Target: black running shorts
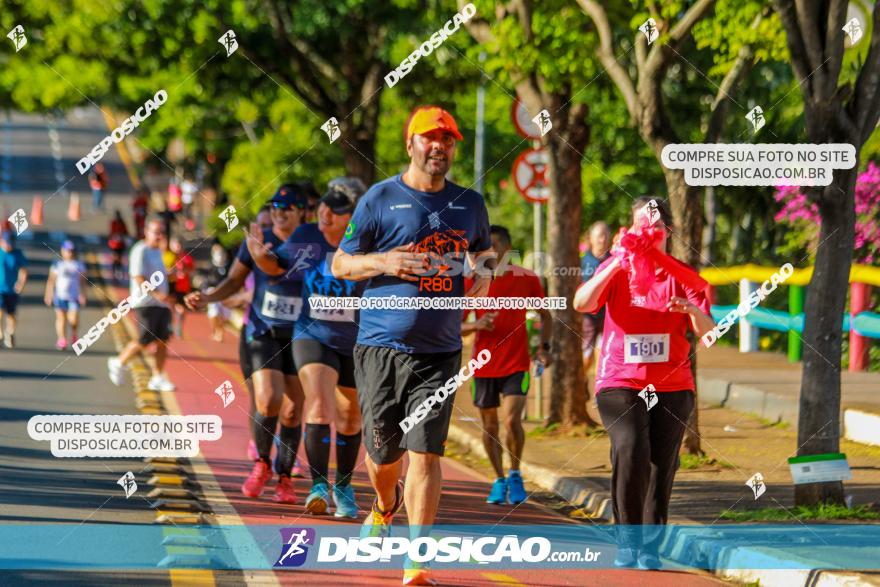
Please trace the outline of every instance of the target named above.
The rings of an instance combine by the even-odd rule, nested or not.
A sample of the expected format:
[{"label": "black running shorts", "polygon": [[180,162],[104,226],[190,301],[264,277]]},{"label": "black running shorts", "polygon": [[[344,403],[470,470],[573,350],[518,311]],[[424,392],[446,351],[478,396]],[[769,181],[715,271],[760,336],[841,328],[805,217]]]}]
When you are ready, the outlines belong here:
[{"label": "black running shorts", "polygon": [[329,366],[335,370],[339,376],[337,386],[355,388],[356,384],[354,374],[354,360],[352,356],[348,356],[316,340],[303,338],[295,340],[293,344],[294,361],[298,371],[310,363],[317,363]]},{"label": "black running shorts", "polygon": [[239,338],[239,358],[240,368],[244,378],[246,380],[251,378],[253,372],[252,365],[252,359],[249,347],[246,340],[246,332],[247,325],[243,324],[240,331]]},{"label": "black running shorts", "polygon": [[500,407],[500,396],[512,396],[525,397],[528,393],[530,382],[529,371],[520,371],[506,376],[485,378],[481,377],[472,378],[472,396],[475,406],[484,409]]},{"label": "black running shorts", "polygon": [[146,345],[154,341],[167,342],[171,335],[171,328],[170,328],[172,316],[170,308],[163,306],[147,306],[143,307],[135,308],[136,319],[139,331],[139,344]]},{"label": "black running shorts", "polygon": [[293,358],[292,345],[292,336],[293,332],[291,328],[275,328],[252,338],[248,338],[247,344],[250,352],[252,372],[262,369],[270,369],[280,371],[286,375],[296,375],[297,373]]},{"label": "black running shorts", "polygon": [[366,449],[376,464],[387,464],[397,462],[407,450],[443,455],[455,396],[450,395],[434,403],[420,421],[413,423],[406,433],[402,427],[405,418],[413,416],[417,408],[438,391],[461,367],[461,350],[443,353],[423,353],[409,354],[389,348],[357,344],[354,349],[354,364]]}]

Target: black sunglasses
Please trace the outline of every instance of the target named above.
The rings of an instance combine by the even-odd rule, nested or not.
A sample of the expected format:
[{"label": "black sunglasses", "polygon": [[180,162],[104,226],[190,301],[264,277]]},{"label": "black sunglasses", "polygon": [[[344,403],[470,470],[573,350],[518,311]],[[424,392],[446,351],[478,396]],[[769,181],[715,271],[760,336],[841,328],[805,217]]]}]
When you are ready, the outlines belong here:
[{"label": "black sunglasses", "polygon": [[272,202],[272,208],[284,211],[289,211],[295,208],[304,209],[304,207],[302,206],[287,204],[280,202]]}]

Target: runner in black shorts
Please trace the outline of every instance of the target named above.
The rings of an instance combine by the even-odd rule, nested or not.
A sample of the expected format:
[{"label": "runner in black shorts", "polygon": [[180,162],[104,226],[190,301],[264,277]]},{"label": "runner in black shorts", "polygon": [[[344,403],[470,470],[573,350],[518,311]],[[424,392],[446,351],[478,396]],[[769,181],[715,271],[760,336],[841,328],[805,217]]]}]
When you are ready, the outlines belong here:
[{"label": "runner in black shorts", "polygon": [[[451,114],[438,107],[420,107],[411,115],[406,127],[407,152],[411,160],[407,171],[374,185],[359,201],[333,262],[333,274],[340,279],[367,280],[365,299],[395,295],[399,298],[464,296],[465,292],[462,271],[464,261],[476,268],[478,277],[468,296],[485,295],[491,278],[481,258],[487,258],[490,270],[494,256],[490,248],[488,215],[482,195],[445,180],[454,156],[456,141],[463,139]],[[443,455],[453,400],[436,402],[430,412],[404,432],[404,420],[460,370],[462,309],[361,309],[359,331],[354,354],[356,379],[368,453],[367,468],[378,497],[364,523],[363,534],[388,535],[393,515],[405,500],[409,524],[427,533],[436,516],[442,484],[439,457]],[[410,562],[404,572],[404,584],[431,584],[427,568]],[[404,496],[399,485],[404,451],[410,455]]]},{"label": "runner in black shorts", "polygon": [[302,275],[304,308],[295,327],[294,356],[307,400],[305,436],[305,446],[312,476],[312,489],[306,501],[306,510],[315,515],[328,513],[331,495],[328,476],[331,444],[331,423],[337,428],[335,440],[337,469],[332,493],[336,517],[356,518],[358,511],[351,479],[361,444],[361,419],[355,386],[352,352],[358,332],[356,311],[352,310],[329,310],[310,307],[309,302],[339,297],[359,297],[363,290],[363,284],[334,278],[331,272],[332,258],[344,234],[356,202],[366,189],[357,178],[337,178],[331,182],[318,207],[318,224],[304,224],[287,240],[277,263],[268,255],[261,255],[263,249],[253,240],[251,252],[259,266],[269,274],[295,270]]},{"label": "runner in black shorts", "polygon": [[[253,370],[254,393],[257,411],[253,415],[255,440],[258,457],[250,474],[242,487],[243,495],[254,498],[259,497],[265,485],[272,475],[270,457],[280,413],[280,447],[274,470],[280,475],[273,500],[285,503],[296,503],[293,485],[290,477],[301,435],[300,420],[304,399],[293,361],[291,346],[293,327],[302,305],[300,296],[301,282],[293,276],[272,277],[256,267],[245,242],[241,246],[227,278],[207,292],[195,292],[186,297],[187,304],[194,309],[227,298],[240,290],[250,272],[254,274],[255,285],[253,299],[249,309],[246,338]],[[307,203],[305,197],[286,186],[282,186],[271,200],[273,229],[262,232],[257,224],[251,225],[251,233],[260,232],[261,241],[277,249],[303,221]],[[283,404],[284,395],[292,402]]]},{"label": "runner in black shorts", "polygon": [[[480,410],[483,428],[483,444],[497,476],[487,499],[488,504],[522,503],[527,497],[519,467],[525,439],[521,418],[530,382],[530,360],[525,310],[502,309],[489,311],[476,310],[476,321],[462,323],[462,334],[476,332],[473,348],[474,356],[487,351],[491,353],[491,361],[476,373],[472,381],[474,403]],[[544,290],[537,275],[522,267],[505,263],[495,273],[489,292],[489,297],[544,297]],[[549,311],[541,308],[541,346],[533,357],[547,367],[552,362],[549,352],[553,321]],[[492,247],[499,259],[505,259],[511,248],[510,233],[505,227],[493,225],[490,229]],[[501,409],[505,432],[505,446],[510,463],[509,477],[505,478],[503,467],[498,407]]]}]

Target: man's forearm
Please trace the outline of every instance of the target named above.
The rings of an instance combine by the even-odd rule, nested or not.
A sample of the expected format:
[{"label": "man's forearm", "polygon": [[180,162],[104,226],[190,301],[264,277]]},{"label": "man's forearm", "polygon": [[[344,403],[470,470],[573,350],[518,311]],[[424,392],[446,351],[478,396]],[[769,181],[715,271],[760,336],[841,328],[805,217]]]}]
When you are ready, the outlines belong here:
[{"label": "man's forearm", "polygon": [[384,257],[384,253],[373,253],[352,255],[338,251],[336,252],[332,265],[332,272],[335,278],[356,281],[367,279],[385,274],[383,261]]}]

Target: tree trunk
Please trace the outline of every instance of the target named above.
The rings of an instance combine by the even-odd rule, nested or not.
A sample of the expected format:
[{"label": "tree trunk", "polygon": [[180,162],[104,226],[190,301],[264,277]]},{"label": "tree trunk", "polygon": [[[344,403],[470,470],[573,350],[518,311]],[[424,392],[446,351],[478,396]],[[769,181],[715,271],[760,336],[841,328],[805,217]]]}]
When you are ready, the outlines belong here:
[{"label": "tree trunk", "polygon": [[703,263],[707,265],[712,264],[712,244],[714,243],[716,230],[716,207],[715,186],[705,186],[704,207],[706,222],[703,229],[701,255]]},{"label": "tree trunk", "polygon": [[360,140],[348,138],[343,135],[340,139],[340,147],[342,151],[346,175],[358,177],[364,182],[366,186],[370,186],[375,180],[376,172],[375,163],[375,145],[373,141],[369,140]]},{"label": "tree trunk", "polygon": [[[341,135],[337,142],[342,151],[346,174],[360,178],[368,187],[375,181],[377,170],[375,148],[375,139],[377,135],[379,107],[381,92],[371,92],[372,97],[367,102],[360,104],[352,100],[347,101],[341,108],[353,114],[339,121]],[[369,80],[357,85],[362,88],[362,92],[355,94],[359,95],[375,86]]]},{"label": "tree trunk", "polygon": [[[547,171],[551,192],[548,208],[548,238],[552,267],[580,267],[578,240],[571,237],[580,233],[582,205],[581,158],[589,139],[589,128],[586,121],[587,109],[586,105],[569,105],[569,95],[562,93],[543,96],[542,105],[525,103],[530,111],[538,112],[543,107],[552,113],[554,128],[543,138],[544,148],[549,152],[549,162]],[[552,310],[554,325],[552,341],[554,365],[551,375],[549,422],[570,426],[587,424],[591,426],[597,425],[588,415],[586,409],[586,394],[581,352],[581,315],[569,304],[565,310]],[[571,300],[580,283],[579,274],[566,271],[552,271],[548,280],[548,295]]]},{"label": "tree trunk", "polygon": [[[702,214],[702,202],[699,187],[686,185],[683,170],[663,169],[667,185],[668,195],[673,217],[672,251],[674,256],[695,268],[699,268],[701,262],[700,255],[703,223]],[[699,431],[699,397],[697,381],[697,357],[696,352],[698,341],[689,331],[688,336],[695,397],[694,408],[688,421],[683,442],[683,448],[688,454],[703,455]],[[654,149],[659,161],[660,150]]]},{"label": "tree trunk", "polygon": [[[855,168],[848,170],[834,170],[832,184],[824,188],[818,204],[822,220],[813,276],[807,294],[805,309],[803,365],[799,407],[798,436],[798,456],[839,452],[840,424],[840,390],[841,380],[840,365],[842,334],[840,315],[844,314],[854,241],[855,212],[854,207],[854,194],[857,172]],[[795,486],[795,505],[816,505],[820,503],[844,504],[843,482],[824,482]]]}]

